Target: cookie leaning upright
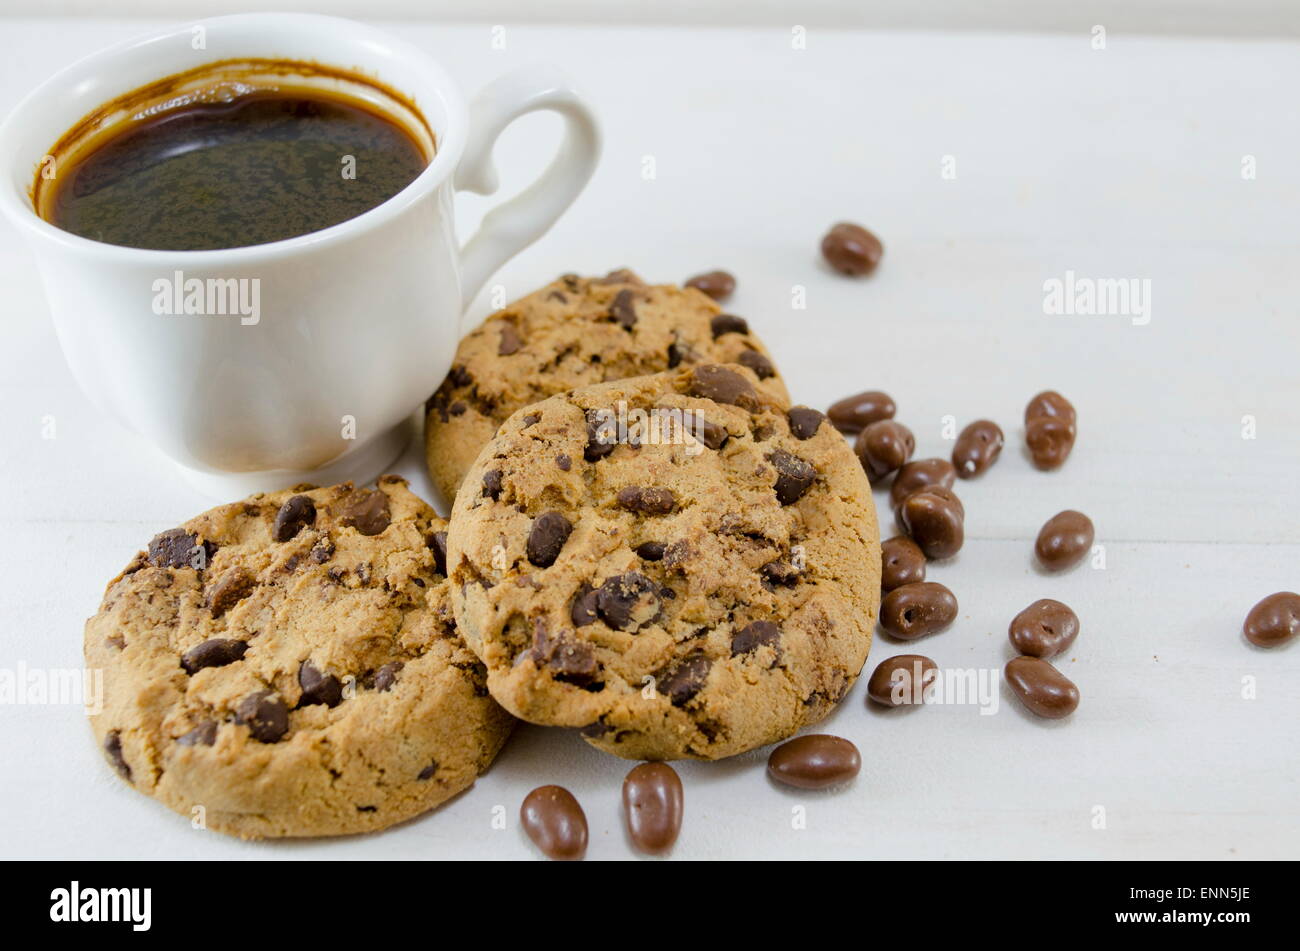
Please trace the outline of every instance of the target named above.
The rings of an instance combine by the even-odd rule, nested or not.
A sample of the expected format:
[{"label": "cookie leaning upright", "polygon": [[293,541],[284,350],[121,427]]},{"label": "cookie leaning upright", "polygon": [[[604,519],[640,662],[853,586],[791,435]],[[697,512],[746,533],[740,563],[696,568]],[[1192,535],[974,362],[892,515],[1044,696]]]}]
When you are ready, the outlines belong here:
[{"label": "cookie leaning upright", "polygon": [[428,403],[426,423],[426,458],[431,477],[450,505],[468,468],[502,422],[524,406],[577,387],[665,371],[684,364],[735,362],[748,366],[761,378],[760,389],[783,400],[789,397],[767,351],[743,319],[723,312],[713,300],[695,289],[646,284],[629,271],[617,271],[598,279],[567,275],[494,314],[461,342],[447,378]]},{"label": "cookie leaning upright", "polygon": [[759,391],[757,377],[740,366],[703,365],[681,371],[596,385],[547,399],[513,415],[475,461],[454,507],[448,534],[448,571],[459,630],[488,668],[488,689],[511,713],[531,722],[581,728],[584,738],[599,748],[631,759],[721,758],[776,741],[825,716],[849,690],[865,662],[878,610],[880,558],[874,503],[864,472],[843,437],[815,409],[792,408]]},{"label": "cookie leaning upright", "polygon": [[396,476],[385,476],[375,490],[301,487],[221,506],[158,535],[108,587],[100,611],[85,624],[87,667],[103,670],[104,706],[91,725],[107,757],[124,781],[210,828],[244,837],[315,836],[378,830],[423,812],[470,786],[504,743],[514,721],[486,694],[484,669],[457,635],[446,593],[443,521]]}]

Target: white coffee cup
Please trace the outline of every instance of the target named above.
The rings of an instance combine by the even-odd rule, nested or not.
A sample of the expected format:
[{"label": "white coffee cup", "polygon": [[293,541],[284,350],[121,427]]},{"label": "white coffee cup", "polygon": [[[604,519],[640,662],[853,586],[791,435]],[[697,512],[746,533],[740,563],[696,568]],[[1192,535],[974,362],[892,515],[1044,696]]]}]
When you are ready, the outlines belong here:
[{"label": "white coffee cup", "polygon": [[[594,170],[600,150],[598,126],[592,112],[562,75],[547,67],[522,70],[491,83],[468,105],[446,72],[422,50],[362,23],[330,17],[290,14],[250,14],[209,19],[166,29],[87,57],[56,75],[25,99],[0,128],[0,208],[26,234],[36,256],[63,351],[74,375],[92,401],[172,458],[200,491],[223,500],[300,483],[372,479],[399,454],[409,436],[412,413],[445,377],[460,338],[464,309],[494,270],[545,232],[582,190]],[[143,250],[101,243],[61,230],[36,215],[30,192],[49,150],[64,133],[101,105],[164,76],[229,59],[279,59],[322,63],[367,75],[409,98],[436,139],[436,152],[425,170],[394,198],[346,222],[306,235],[256,246],[206,251]],[[457,189],[489,194],[498,186],[490,152],[499,134],[518,116],[543,109],[565,119],[564,139],[553,163],[529,189],[488,213],[479,231],[462,247],[456,240],[452,198]],[[237,308],[228,297],[223,316],[166,313],[190,291],[207,287],[244,293]]]}]

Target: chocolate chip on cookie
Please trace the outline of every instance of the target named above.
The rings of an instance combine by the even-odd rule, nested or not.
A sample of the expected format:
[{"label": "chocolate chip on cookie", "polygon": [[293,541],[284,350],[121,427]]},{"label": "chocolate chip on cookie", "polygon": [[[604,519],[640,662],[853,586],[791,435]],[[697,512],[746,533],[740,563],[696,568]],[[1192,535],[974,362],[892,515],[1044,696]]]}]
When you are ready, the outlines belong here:
[{"label": "chocolate chip on cookie", "polygon": [[659,588],[652,580],[637,572],[629,572],[608,578],[597,590],[597,608],[599,616],[611,627],[621,630],[635,630],[653,619],[660,609],[661,604]]},{"label": "chocolate chip on cookie", "polygon": [[148,560],[154,567],[168,567],[175,568],[187,567],[205,568],[216,550],[216,546],[206,541],[201,546],[198,537],[179,528],[158,533],[150,542],[148,548]]},{"label": "chocolate chip on cookie", "polygon": [[710,324],[712,335],[715,339],[727,333],[747,334],[750,332],[748,322],[743,318],[732,314],[722,313],[713,317]]},{"label": "chocolate chip on cookie", "polygon": [[108,733],[104,741],[103,748],[117,772],[128,782],[132,782],[132,772],[124,757],[121,741],[120,731],[115,730]]},{"label": "chocolate chip on cookie", "polygon": [[737,362],[751,370],[759,380],[767,380],[777,373],[771,360],[766,355],[755,350],[744,350],[737,358]]},{"label": "chocolate chip on cookie", "polygon": [[[602,278],[595,279],[592,283],[599,285],[607,285],[630,284],[634,286],[644,286],[644,282],[631,268],[621,267],[610,271]],[[573,275],[568,275],[572,280],[575,291],[580,287],[581,279]]]},{"label": "chocolate chip on cookie", "polygon": [[709,399],[718,403],[735,405],[748,410],[757,410],[759,401],[756,389],[747,379],[734,371],[718,365],[704,365],[695,368],[691,374],[688,387],[690,395]]},{"label": "chocolate chip on cookie", "polygon": [[278,510],[272,526],[272,537],[275,542],[283,543],[291,540],[304,528],[313,524],[317,515],[314,503],[307,495],[293,495]]},{"label": "chocolate chip on cookie", "polygon": [[711,450],[717,451],[723,448],[730,436],[729,432],[724,426],[713,423],[699,416],[695,416],[695,436],[697,440]]},{"label": "chocolate chip on cookie", "polygon": [[497,355],[506,356],[517,353],[522,344],[521,338],[514,324],[504,322],[501,327]]},{"label": "chocolate chip on cookie", "polygon": [[345,526],[353,527],[364,536],[378,536],[387,529],[390,523],[390,514],[388,497],[384,492],[362,490],[354,493],[347,500],[340,513],[340,523]]},{"label": "chocolate chip on cookie", "polygon": [[309,553],[310,559],[316,564],[322,564],[327,561],[334,555],[336,548],[332,539],[327,536],[317,541]]},{"label": "chocolate chip on cookie", "polygon": [[589,585],[584,584],[573,599],[570,610],[570,618],[575,627],[582,627],[594,623],[598,620],[598,592]]},{"label": "chocolate chip on cookie", "polygon": [[406,665],[400,661],[394,661],[383,664],[375,671],[370,685],[375,691],[384,692],[390,690],[397,681],[398,675]]},{"label": "chocolate chip on cookie", "polygon": [[545,668],[557,679],[574,685],[586,687],[595,683],[599,670],[599,665],[589,644],[560,632],[553,634],[544,620],[538,618],[535,622],[533,644],[529,654],[537,665]]},{"label": "chocolate chip on cookie", "polygon": [[526,552],[529,562],[538,567],[549,567],[554,563],[572,531],[572,524],[562,513],[551,511],[543,514],[535,520],[529,532],[526,543]]},{"label": "chocolate chip on cookie", "polygon": [[674,706],[680,706],[686,704],[698,694],[707,681],[712,664],[708,657],[702,654],[696,654],[687,658],[670,670],[658,680],[658,690],[670,699]]},{"label": "chocolate chip on cookie", "polygon": [[780,631],[777,625],[771,621],[762,620],[751,623],[734,632],[731,638],[731,655],[735,656],[751,652],[763,646],[779,647],[780,639]]},{"label": "chocolate chip on cookie", "polygon": [[637,546],[635,550],[638,556],[644,560],[648,561],[657,562],[663,560],[666,551],[666,547],[664,543],[656,541],[647,541]]},{"label": "chocolate chip on cookie", "polygon": [[182,746],[213,746],[217,737],[218,724],[212,720],[207,720],[177,738],[176,743]]},{"label": "chocolate chip on cookie", "polygon": [[764,586],[769,590],[773,590],[778,586],[790,587],[798,582],[804,572],[787,558],[783,557],[774,560],[763,565],[760,570]]},{"label": "chocolate chip on cookie", "polygon": [[777,498],[782,505],[790,505],[801,499],[816,481],[817,471],[804,460],[782,449],[777,449],[767,457],[777,472],[777,478],[774,488]]},{"label": "chocolate chip on cookie", "polygon": [[676,506],[676,495],[671,489],[659,487],[629,486],[618,491],[617,498],[619,505],[630,511],[645,515],[664,515],[672,512]]},{"label": "chocolate chip on cookie", "polygon": [[199,644],[184,653],[181,658],[181,666],[191,675],[204,668],[225,666],[242,659],[248,648],[247,642],[230,638],[213,638]]},{"label": "chocolate chip on cookie", "polygon": [[695,362],[693,358],[691,348],[678,340],[674,339],[667,349],[667,359],[666,364],[669,369],[678,368],[683,361]]},{"label": "chocolate chip on cookie", "polygon": [[493,469],[483,474],[481,482],[483,495],[488,498],[494,501],[499,500],[503,486],[503,472],[499,469]]},{"label": "chocolate chip on cookie", "polygon": [[220,618],[233,606],[253,592],[257,585],[256,577],[248,570],[237,566],[228,571],[212,585],[206,596],[206,602],[213,618]]},{"label": "chocolate chip on cookie", "polygon": [[433,554],[435,570],[439,575],[445,576],[447,572],[447,531],[440,531],[432,534],[429,539],[428,546]]},{"label": "chocolate chip on cookie", "polygon": [[252,738],[263,743],[276,743],[289,731],[288,711],[284,703],[277,694],[270,690],[263,690],[247,696],[239,705],[236,712],[236,722],[248,726]]},{"label": "chocolate chip on cookie", "polygon": [[620,326],[629,331],[636,325],[638,319],[635,306],[635,297],[631,290],[624,289],[618,292],[611,306],[611,315]]},{"label": "chocolate chip on cookie", "polygon": [[792,435],[801,441],[809,439],[816,434],[821,424],[827,417],[820,411],[803,406],[797,406],[788,411],[787,418]]},{"label": "chocolate chip on cookie", "polygon": [[586,414],[587,441],[583,456],[588,462],[593,462],[610,454],[616,446],[616,435],[610,421],[608,411],[588,410]]},{"label": "chocolate chip on cookie", "polygon": [[337,677],[323,673],[309,661],[303,661],[299,667],[298,680],[301,690],[299,707],[317,704],[323,704],[331,708],[337,706],[343,699],[342,685]]}]

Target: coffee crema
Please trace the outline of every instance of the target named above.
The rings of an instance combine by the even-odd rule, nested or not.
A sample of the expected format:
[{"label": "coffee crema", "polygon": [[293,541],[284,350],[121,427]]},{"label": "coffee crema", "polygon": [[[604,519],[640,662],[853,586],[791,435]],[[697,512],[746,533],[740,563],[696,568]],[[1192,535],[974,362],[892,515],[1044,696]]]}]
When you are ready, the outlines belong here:
[{"label": "coffee crema", "polygon": [[[54,147],[53,175],[39,173],[32,194],[38,213],[51,224],[84,238],[126,247],[167,250],[209,250],[252,246],[308,234],[350,220],[397,195],[425,169],[432,157],[433,135],[423,128],[424,145],[404,123],[367,99],[294,81],[293,67],[313,75],[324,68],[305,64],[257,62],[257,80],[220,72],[204,87],[201,75],[188,74],[188,88],[178,90],[160,81],[99,110]],[[126,108],[125,118],[105,123],[103,115]],[[371,84],[369,80],[348,76],[347,82]]]}]

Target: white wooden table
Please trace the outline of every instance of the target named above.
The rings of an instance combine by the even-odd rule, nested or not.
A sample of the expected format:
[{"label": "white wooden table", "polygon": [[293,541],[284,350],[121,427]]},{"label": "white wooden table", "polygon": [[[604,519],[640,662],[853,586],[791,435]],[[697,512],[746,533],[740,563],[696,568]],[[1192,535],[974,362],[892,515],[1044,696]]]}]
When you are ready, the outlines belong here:
[{"label": "white wooden table", "polygon": [[[682,764],[688,815],[676,857],[1300,857],[1300,646],[1265,653],[1241,639],[1242,617],[1266,593],[1300,589],[1300,164],[1300,50],[1289,44],[1111,37],[1102,52],[1086,36],[812,33],[797,51],[787,30],[507,28],[506,50],[493,50],[489,26],[394,25],[440,58],[470,91],[507,68],[534,60],[566,63],[603,114],[608,148],[593,184],[560,226],[497,277],[511,299],[565,271],[601,272],[627,263],[652,280],[672,281],[720,265],[740,279],[730,308],[748,317],[773,349],[798,400],[817,407],[867,387],[891,391],[924,456],[949,453],[942,420],[997,419],[1010,437],[1003,459],[982,481],[959,485],[969,515],[965,550],[930,573],[958,593],[962,615],[953,629],[910,648],[877,641],[867,669],[889,654],[919,649],[944,666],[998,671],[1011,655],[1005,626],[1022,606],[1047,595],[1074,605],[1083,633],[1062,665],[1083,691],[1081,708],[1066,722],[1036,721],[1000,686],[996,715],[958,704],[887,714],[865,708],[861,682],[824,727],[859,744],[866,766],[851,788],[826,795],[782,790],[767,782],[762,751],[719,764]],[[82,627],[107,582],[151,535],[207,507],[157,455],[100,417],[75,387],[59,353],[29,253],[10,229],[0,230],[0,447],[0,669],[79,667]],[[477,787],[437,812],[377,837],[253,845],[202,832],[121,784],[104,764],[77,706],[0,705],[0,848],[7,857],[533,857],[516,819],[521,797],[536,784],[561,782],[582,800],[592,825],[591,858],[628,858],[617,802],[626,764],[594,751],[572,733],[524,726]],[[0,20],[0,112],[58,66],[152,26],[151,22]],[[1081,414],[1078,448],[1062,472],[1037,473],[1020,451],[1023,404],[1046,386],[1069,395]],[[1044,283],[1066,275],[1150,280],[1152,317],[1045,315]],[[1031,540],[1046,517],[1070,506],[1091,514],[1106,564],[1050,578],[1032,566]],[[841,217],[861,221],[884,238],[887,254],[876,277],[856,282],[829,273],[816,254],[821,233]],[[525,183],[557,139],[546,117],[532,117],[510,131],[497,154],[508,187]],[[397,469],[430,493],[415,446]],[[466,231],[488,202],[474,197],[460,206]],[[806,288],[806,310],[792,309],[793,286]],[[1243,156],[1254,156],[1257,177],[1243,179]],[[495,806],[509,817],[506,830],[492,828]]]}]

